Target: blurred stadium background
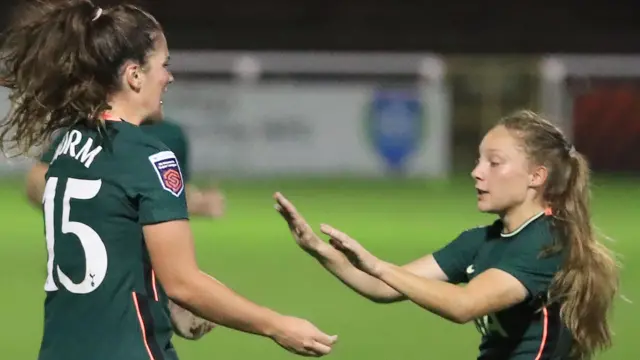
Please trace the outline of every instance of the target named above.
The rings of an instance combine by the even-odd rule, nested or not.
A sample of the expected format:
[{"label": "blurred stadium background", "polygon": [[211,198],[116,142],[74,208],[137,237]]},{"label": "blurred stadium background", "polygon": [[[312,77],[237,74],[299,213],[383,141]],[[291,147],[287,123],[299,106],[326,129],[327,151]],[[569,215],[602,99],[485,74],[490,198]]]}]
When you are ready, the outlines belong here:
[{"label": "blurred stadium background", "polygon": [[[167,116],[183,125],[190,137],[193,169],[200,184],[217,183],[226,195],[228,212],[220,221],[193,219],[200,263],[204,269],[257,302],[307,318],[341,338],[331,358],[380,360],[475,359],[479,338],[473,325],[453,325],[410,304],[376,305],[363,300],[336,281],[296,247],[272,206],[271,194],[278,189],[292,198],[314,226],[324,221],[345,230],[383,258],[403,263],[440,247],[463,230],[492,220],[476,212],[470,173],[482,134],[500,117],[516,109],[531,108],[547,114],[571,136],[578,150],[588,155],[594,170],[594,221],[623,261],[623,294],[614,311],[615,347],[598,359],[639,359],[640,349],[632,329],[640,322],[640,310],[632,303],[640,298],[637,232],[634,224],[640,214],[638,177],[640,169],[640,25],[634,17],[640,5],[630,2],[582,4],[577,7],[537,2],[501,4],[430,1],[403,3],[398,2],[257,0],[200,3],[195,0],[153,0],[146,5],[164,23],[172,52],[172,67],[176,80],[164,100]],[[30,160],[0,158],[0,214],[3,220],[0,247],[0,286],[2,290],[0,344],[3,359],[35,359],[42,327],[43,287],[46,257],[40,213],[26,204],[22,180]],[[199,342],[175,341],[183,359],[285,359],[293,357],[267,341],[218,328]],[[0,113],[7,112],[6,93],[0,93]],[[6,16],[9,1],[0,3],[0,19]]]}]

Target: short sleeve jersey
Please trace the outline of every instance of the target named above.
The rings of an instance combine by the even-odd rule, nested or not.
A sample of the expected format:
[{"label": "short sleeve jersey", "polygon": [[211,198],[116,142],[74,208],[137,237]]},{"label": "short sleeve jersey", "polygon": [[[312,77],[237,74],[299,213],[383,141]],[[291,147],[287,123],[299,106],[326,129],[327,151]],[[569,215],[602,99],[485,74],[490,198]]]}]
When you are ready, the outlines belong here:
[{"label": "short sleeve jersey", "polygon": [[44,194],[44,215],[48,254],[44,333],[38,360],[106,360],[117,359],[140,360],[156,359],[173,360],[178,359],[171,341],[173,332],[167,305],[166,294],[153,273],[142,230],[144,225],[188,218],[181,169],[175,155],[159,140],[145,133],[138,127],[123,121],[109,121],[102,133],[79,124],[62,133],[51,156]]},{"label": "short sleeve jersey", "polygon": [[554,237],[549,216],[541,212],[510,234],[501,234],[502,226],[500,220],[489,226],[466,230],[453,241],[440,250],[434,253],[434,258],[452,283],[467,283],[482,272],[492,268],[502,270],[519,280],[529,293],[525,302],[475,320],[476,326],[482,335],[479,359],[485,360],[566,359],[572,343],[572,338],[560,320],[559,304],[548,304],[547,296],[552,280],[561,267],[563,260],[563,252],[542,256],[543,251],[554,243]]},{"label": "short sleeve jersey", "polygon": [[174,122],[168,119],[161,121],[143,123],[140,127],[144,132],[155,137],[165,144],[176,156],[179,162],[185,183],[188,183],[191,176],[189,154],[190,147],[187,136],[181,126]]}]

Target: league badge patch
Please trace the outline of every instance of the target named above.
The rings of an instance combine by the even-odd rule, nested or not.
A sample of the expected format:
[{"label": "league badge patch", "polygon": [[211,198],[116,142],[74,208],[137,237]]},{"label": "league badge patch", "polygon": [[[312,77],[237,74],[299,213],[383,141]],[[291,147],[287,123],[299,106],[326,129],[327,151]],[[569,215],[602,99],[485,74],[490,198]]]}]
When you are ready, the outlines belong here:
[{"label": "league badge patch", "polygon": [[171,193],[176,197],[180,196],[184,189],[184,183],[178,162],[173,152],[169,151],[163,151],[150,156],[149,159],[155,170],[159,178],[161,184],[163,188]]}]

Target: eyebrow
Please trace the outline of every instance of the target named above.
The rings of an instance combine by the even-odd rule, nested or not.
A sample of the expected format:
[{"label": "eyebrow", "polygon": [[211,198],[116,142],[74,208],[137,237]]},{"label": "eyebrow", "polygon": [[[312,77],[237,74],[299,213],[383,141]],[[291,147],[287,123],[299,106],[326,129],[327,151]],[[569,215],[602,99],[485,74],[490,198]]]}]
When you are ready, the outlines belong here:
[{"label": "eyebrow", "polygon": [[[492,156],[507,157],[506,153],[503,151],[497,149],[489,148],[490,149],[485,149],[485,151],[484,151],[488,156]],[[482,153],[482,151],[483,150],[479,149],[479,153]]]}]

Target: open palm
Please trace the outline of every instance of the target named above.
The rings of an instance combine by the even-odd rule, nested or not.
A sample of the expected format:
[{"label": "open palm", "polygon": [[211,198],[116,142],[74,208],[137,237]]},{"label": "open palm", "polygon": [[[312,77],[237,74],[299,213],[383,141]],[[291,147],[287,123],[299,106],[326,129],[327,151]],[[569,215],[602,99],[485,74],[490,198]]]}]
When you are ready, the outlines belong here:
[{"label": "open palm", "polygon": [[324,224],[320,226],[322,232],[330,237],[329,243],[336,249],[342,252],[353,265],[360,270],[373,276],[378,276],[381,261],[367,250],[357,241],[346,234],[328,225]]},{"label": "open palm", "polygon": [[313,230],[306,220],[302,217],[292,203],[280,193],[276,193],[274,197],[277,202],[275,206],[276,210],[280,213],[287,223],[294,239],[299,246],[304,250],[313,255],[317,254],[317,253],[322,246],[328,246]]}]

